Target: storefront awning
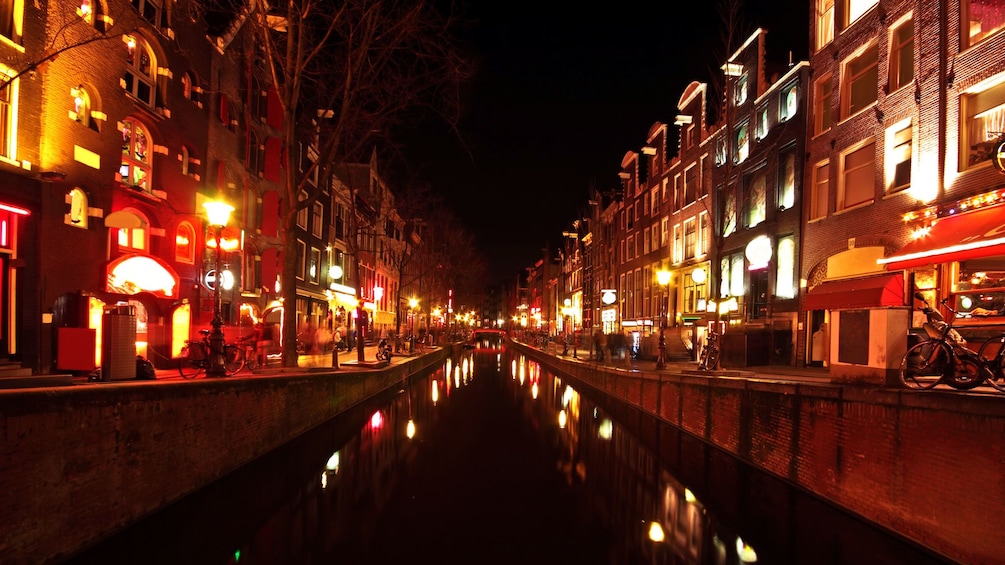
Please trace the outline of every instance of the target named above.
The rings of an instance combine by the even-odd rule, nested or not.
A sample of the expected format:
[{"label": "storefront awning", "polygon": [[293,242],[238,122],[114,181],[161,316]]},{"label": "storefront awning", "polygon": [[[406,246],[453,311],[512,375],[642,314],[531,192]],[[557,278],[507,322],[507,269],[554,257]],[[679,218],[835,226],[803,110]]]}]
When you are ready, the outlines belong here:
[{"label": "storefront awning", "polygon": [[1005,254],[1005,207],[999,205],[938,220],[930,229],[927,234],[911,242],[894,255],[877,261],[888,270],[899,270],[932,264]]},{"label": "storefront awning", "polygon": [[812,288],[806,295],[803,304],[803,310],[829,310],[905,306],[903,275],[899,273],[887,275],[825,282]]}]

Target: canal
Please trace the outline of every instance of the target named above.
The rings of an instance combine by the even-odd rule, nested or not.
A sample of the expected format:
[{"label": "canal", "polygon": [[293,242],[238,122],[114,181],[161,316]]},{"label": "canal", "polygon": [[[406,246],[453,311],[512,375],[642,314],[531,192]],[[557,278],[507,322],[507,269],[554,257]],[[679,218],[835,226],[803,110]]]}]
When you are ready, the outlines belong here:
[{"label": "canal", "polygon": [[69,560],[74,563],[442,563],[657,563],[732,564],[749,563],[910,564],[946,563],[937,556],[810,496],[646,415],[583,390],[525,358],[486,342],[431,371],[404,381],[400,385]]}]

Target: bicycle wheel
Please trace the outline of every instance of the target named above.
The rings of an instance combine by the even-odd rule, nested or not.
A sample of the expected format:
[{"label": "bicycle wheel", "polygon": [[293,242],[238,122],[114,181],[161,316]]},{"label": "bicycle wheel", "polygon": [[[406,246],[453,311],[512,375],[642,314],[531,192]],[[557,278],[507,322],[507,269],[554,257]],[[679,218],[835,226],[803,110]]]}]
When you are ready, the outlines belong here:
[{"label": "bicycle wheel", "polygon": [[987,383],[998,391],[1005,392],[1005,354],[1002,350],[1005,345],[1005,334],[987,339],[981,346],[978,351],[978,355],[985,360],[992,375],[987,379]]},{"label": "bicycle wheel", "polygon": [[235,345],[231,344],[224,345],[224,366],[228,375],[232,375],[237,373],[244,367],[245,359],[243,350]]},{"label": "bicycle wheel", "polygon": [[248,370],[253,371],[259,369],[259,363],[257,351],[249,348],[244,350],[244,365]]},{"label": "bicycle wheel", "polygon": [[708,353],[707,354],[705,362],[705,370],[715,370],[718,368],[719,358],[719,350],[717,345],[707,348]]},{"label": "bicycle wheel", "polygon": [[204,371],[205,365],[205,353],[201,343],[191,343],[183,348],[179,362],[179,373],[181,377],[188,379],[194,378],[198,376]]},{"label": "bicycle wheel", "polygon": [[902,360],[899,376],[902,383],[906,388],[925,390],[933,388],[943,379],[947,372],[953,369],[951,365],[953,357],[950,347],[945,342],[934,340],[927,340],[910,347]]}]

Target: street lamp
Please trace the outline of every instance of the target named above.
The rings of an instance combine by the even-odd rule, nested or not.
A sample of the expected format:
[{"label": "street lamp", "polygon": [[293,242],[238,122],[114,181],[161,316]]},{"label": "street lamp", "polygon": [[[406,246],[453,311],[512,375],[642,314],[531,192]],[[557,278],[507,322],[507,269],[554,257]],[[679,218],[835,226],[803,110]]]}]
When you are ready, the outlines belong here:
[{"label": "street lamp", "polygon": [[415,313],[415,309],[418,307],[419,301],[418,299],[413,297],[409,299],[409,303],[410,315],[411,318],[410,323],[410,332],[409,349],[409,353],[414,353],[415,341],[414,326],[415,318],[414,320]]},{"label": "street lamp", "polygon": [[222,271],[222,259],[221,239],[222,231],[229,221],[229,217],[234,207],[224,202],[218,201],[212,201],[204,203],[207,214],[209,225],[215,228],[215,260],[214,295],[214,317],[211,322],[212,330],[209,336],[210,353],[209,364],[205,373],[210,377],[222,377],[227,375],[224,356],[225,338],[222,329],[221,301]]},{"label": "street lamp", "polygon": [[661,301],[662,313],[660,317],[660,329],[658,345],[658,355],[656,365],[657,370],[666,368],[666,341],[664,331],[666,326],[668,294],[668,288],[671,278],[671,272],[662,268],[657,274],[657,282],[664,290],[664,295]]}]

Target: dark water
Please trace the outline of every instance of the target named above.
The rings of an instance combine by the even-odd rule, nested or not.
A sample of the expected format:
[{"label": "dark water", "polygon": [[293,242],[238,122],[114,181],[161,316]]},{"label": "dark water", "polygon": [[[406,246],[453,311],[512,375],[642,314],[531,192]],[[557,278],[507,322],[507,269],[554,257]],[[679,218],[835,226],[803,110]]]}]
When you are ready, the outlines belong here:
[{"label": "dark water", "polygon": [[73,559],[82,563],[585,563],[737,564],[741,563],[912,564],[943,563],[937,557],[746,466],[727,455],[629,408],[611,403],[541,369],[537,364],[489,347],[468,353],[333,421]]}]

